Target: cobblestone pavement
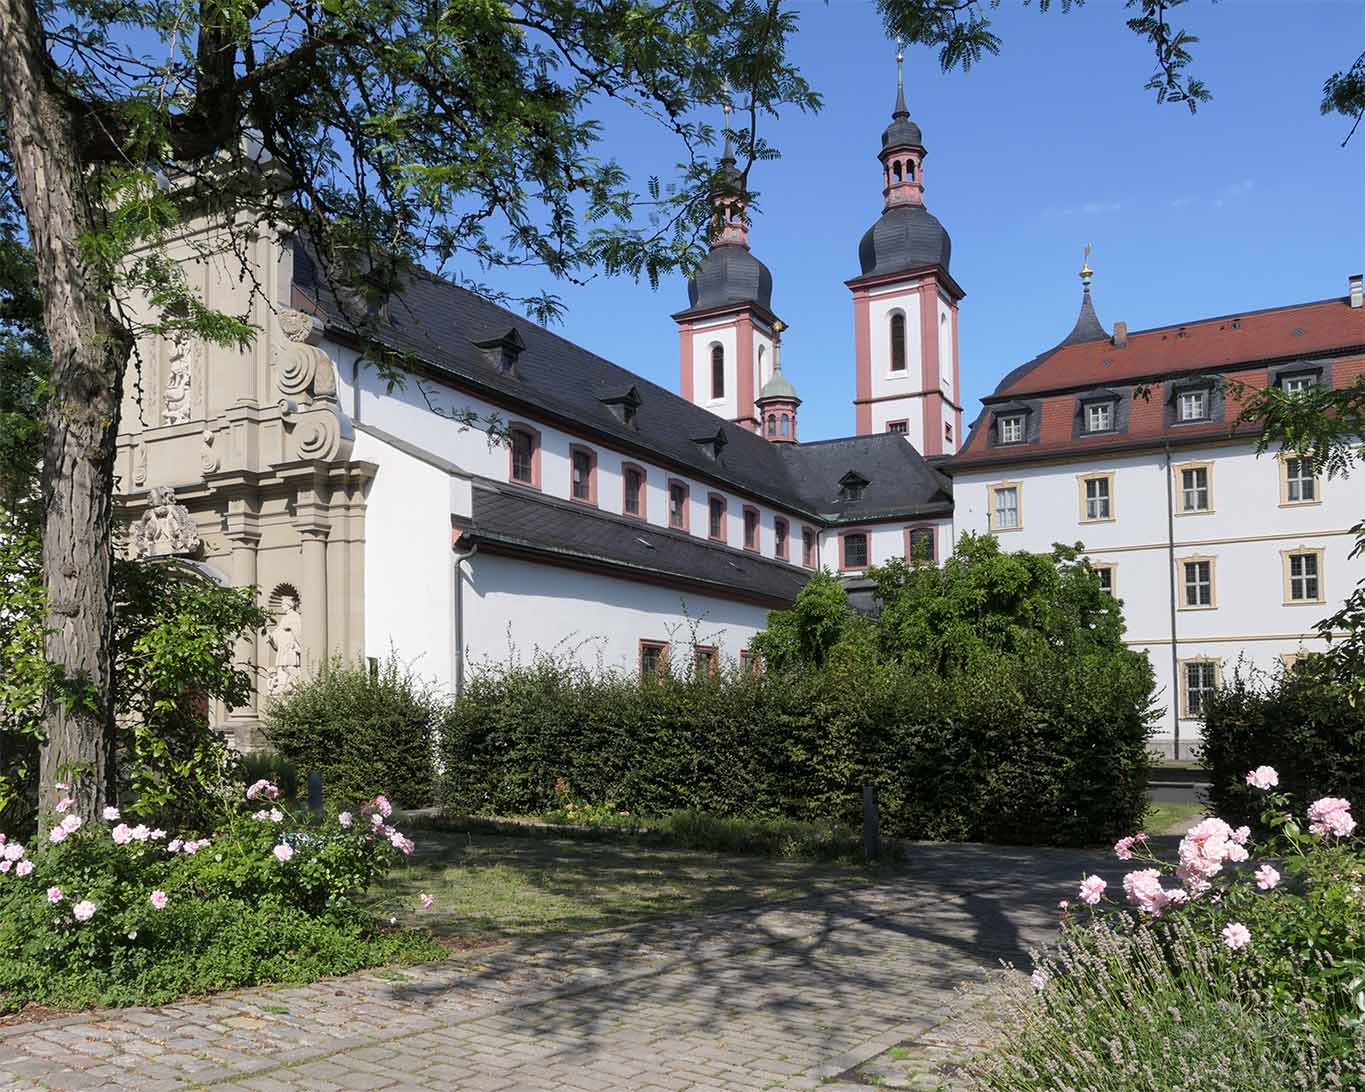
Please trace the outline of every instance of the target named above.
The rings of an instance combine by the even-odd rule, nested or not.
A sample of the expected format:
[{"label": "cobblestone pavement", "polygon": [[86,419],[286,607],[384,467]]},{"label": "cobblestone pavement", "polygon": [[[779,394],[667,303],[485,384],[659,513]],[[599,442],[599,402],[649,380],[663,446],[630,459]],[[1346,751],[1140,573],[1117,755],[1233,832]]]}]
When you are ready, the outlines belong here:
[{"label": "cobblestone pavement", "polygon": [[979,982],[1003,960],[1028,966],[1027,950],[1052,936],[1058,898],[1071,893],[1082,870],[1104,867],[1096,854],[920,844],[894,877],[844,891],[671,923],[653,923],[581,936],[563,943],[516,946],[421,967],[364,973],[299,988],[256,989],[153,1009],[117,1010],[0,1028],[0,1088],[160,1091],[208,1087],[222,1092],[363,1089],[487,1092],[811,1089],[839,1079],[900,1044],[962,1052],[947,1023],[963,983]]}]

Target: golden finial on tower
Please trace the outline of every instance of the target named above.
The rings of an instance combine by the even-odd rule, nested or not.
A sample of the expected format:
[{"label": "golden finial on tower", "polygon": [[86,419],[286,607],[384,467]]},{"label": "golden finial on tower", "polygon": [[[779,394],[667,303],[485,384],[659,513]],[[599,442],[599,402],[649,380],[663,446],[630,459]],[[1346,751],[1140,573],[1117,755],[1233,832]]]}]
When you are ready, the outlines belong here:
[{"label": "golden finial on tower", "polygon": [[1092,276],[1093,272],[1088,264],[1088,260],[1093,248],[1092,243],[1088,242],[1083,246],[1083,267],[1079,274],[1082,279],[1088,283],[1088,279]]}]

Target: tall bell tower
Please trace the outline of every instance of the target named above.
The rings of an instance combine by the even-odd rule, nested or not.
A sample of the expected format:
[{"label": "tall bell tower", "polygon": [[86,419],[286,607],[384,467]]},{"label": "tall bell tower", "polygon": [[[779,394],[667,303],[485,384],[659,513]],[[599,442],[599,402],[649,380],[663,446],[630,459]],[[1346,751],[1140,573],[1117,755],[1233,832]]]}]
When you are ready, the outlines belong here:
[{"label": "tall bell tower", "polygon": [[856,374],[855,418],[858,435],[891,431],[902,434],[924,455],[953,454],[961,442],[962,417],[958,359],[958,304],[965,294],[949,274],[951,241],[946,230],[924,205],[926,151],[919,126],[909,116],[903,86],[903,53],[897,53],[898,91],[890,123],[883,133],[880,159],[884,212],[859,242],[860,274],[846,282],[853,294]]}]

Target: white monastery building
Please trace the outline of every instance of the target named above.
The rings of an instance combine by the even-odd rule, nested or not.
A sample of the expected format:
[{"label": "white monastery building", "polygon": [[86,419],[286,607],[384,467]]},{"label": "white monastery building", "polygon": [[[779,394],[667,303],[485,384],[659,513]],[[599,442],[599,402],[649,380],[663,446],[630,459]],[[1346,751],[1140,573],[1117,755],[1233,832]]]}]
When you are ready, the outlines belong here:
[{"label": "white monastery building", "polygon": [[[453,691],[476,669],[547,651],[615,669],[654,671],[670,656],[703,664],[747,657],[750,640],[821,565],[857,581],[869,566],[922,551],[940,561],[963,531],[996,533],[1006,548],[1048,552],[1054,542],[1079,543],[1124,606],[1130,643],[1151,656],[1166,709],[1155,742],[1168,750],[1197,737],[1202,698],[1241,659],[1267,667],[1320,640],[1313,629],[1365,571],[1348,557],[1361,491],[1321,477],[1306,460],[1255,456],[1253,434],[1237,426],[1238,386],[1348,385],[1365,371],[1365,315],[1358,276],[1345,297],[1140,332],[1102,328],[1091,302],[1087,268],[1080,317],[1065,340],[1006,375],[964,437],[958,357],[959,287],[950,274],[950,236],[924,205],[926,149],[900,92],[879,153],[884,211],[861,239],[852,290],[856,436],[811,442],[798,439],[799,396],[781,364],[782,322],[773,309],[771,272],[752,254],[740,210],[720,206],[720,229],[678,313],[679,393],[673,393],[451,283],[421,275],[388,304],[379,324],[388,347],[406,354],[406,382],[394,387],[362,358],[364,348],[305,247],[263,232],[249,257],[262,290],[253,296],[232,260],[189,265],[208,306],[251,315],[263,334],[243,353],[163,340],[141,345],[142,383],[128,382],[119,460],[120,504],[138,554],[188,554],[223,583],[258,587],[278,622],[239,653],[259,669],[260,691],[246,707],[215,713],[239,742],[250,743],[264,703],[333,656],[381,658],[393,651],[418,673]],[[462,423],[471,412],[506,429],[506,444]],[[186,227],[186,254],[201,253],[212,226]]]}]

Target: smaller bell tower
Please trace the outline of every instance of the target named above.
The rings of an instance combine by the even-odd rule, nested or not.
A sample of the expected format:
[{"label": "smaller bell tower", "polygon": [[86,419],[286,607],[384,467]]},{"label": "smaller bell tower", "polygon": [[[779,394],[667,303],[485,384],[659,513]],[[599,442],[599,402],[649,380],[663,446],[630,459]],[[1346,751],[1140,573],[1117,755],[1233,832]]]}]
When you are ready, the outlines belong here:
[{"label": "smaller bell tower", "polygon": [[786,325],[778,319],[774,324],[776,337],[772,374],[762,388],[756,402],[762,435],[771,442],[782,443],[797,443],[797,410],[801,402],[794,387],[784,374],[781,367],[781,334]]}]

